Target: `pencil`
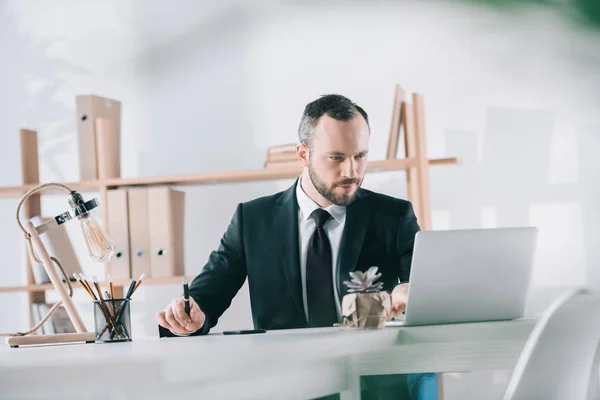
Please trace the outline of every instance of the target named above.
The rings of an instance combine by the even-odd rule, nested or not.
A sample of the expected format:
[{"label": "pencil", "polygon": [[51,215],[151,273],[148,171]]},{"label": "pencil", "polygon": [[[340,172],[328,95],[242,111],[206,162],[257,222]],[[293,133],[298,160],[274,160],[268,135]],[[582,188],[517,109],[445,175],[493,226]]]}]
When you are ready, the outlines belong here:
[{"label": "pencil", "polygon": [[[112,299],[116,298],[114,296],[114,289],[111,275],[109,274],[108,276],[110,292],[110,298]],[[113,304],[114,306],[114,303]]]},{"label": "pencil", "polygon": [[145,277],[145,273],[142,273],[139,279],[135,285],[131,294],[132,296],[137,289],[142,282],[142,281]]},{"label": "pencil", "polygon": [[73,273],[74,278],[80,283],[92,298],[95,298],[90,290],[84,283],[79,276],[75,273]]},{"label": "pencil", "polygon": [[98,293],[99,297],[100,300],[103,301],[105,300],[100,287],[97,280],[96,276],[92,276],[92,281]]},{"label": "pencil", "polygon": [[82,284],[84,284],[88,290],[94,300],[98,300],[98,299],[95,295],[91,287],[87,281],[86,276],[81,273],[80,272],[80,276]]}]

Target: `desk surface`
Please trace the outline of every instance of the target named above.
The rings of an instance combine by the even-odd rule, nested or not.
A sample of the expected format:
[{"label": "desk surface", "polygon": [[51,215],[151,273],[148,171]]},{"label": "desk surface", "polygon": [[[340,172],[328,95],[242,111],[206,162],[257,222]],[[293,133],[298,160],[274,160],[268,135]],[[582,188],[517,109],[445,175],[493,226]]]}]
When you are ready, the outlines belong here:
[{"label": "desk surface", "polygon": [[[107,384],[123,393],[129,390],[141,395],[158,397],[162,393],[210,393],[226,398],[226,392],[237,398],[242,390],[251,398],[267,395],[273,390],[293,390],[294,396],[284,398],[305,398],[348,387],[348,368],[361,375],[418,372],[446,372],[509,368],[513,366],[536,321],[531,320],[415,327],[389,327],[381,330],[361,331],[345,328],[332,328],[274,331],[264,334],[227,336],[216,334],[199,337],[169,338],[150,338],[126,343],[53,345],[13,349],[8,347],[0,347],[0,386],[5,393],[11,393],[16,398],[37,395],[49,390],[63,391],[68,382],[71,392],[77,388],[109,396]],[[307,382],[318,388],[315,392]]]}]

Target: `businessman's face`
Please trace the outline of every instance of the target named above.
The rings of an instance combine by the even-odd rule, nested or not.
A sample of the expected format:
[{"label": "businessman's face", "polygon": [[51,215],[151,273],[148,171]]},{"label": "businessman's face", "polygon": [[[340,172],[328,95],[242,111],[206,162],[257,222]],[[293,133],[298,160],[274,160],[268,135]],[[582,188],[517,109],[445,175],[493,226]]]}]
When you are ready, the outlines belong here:
[{"label": "businessman's face", "polygon": [[370,129],[363,117],[359,113],[349,121],[340,121],[324,115],[320,118],[315,131],[309,151],[308,167],[309,175],[314,186],[321,195],[333,204],[346,205],[352,202],[363,180],[367,165]]}]

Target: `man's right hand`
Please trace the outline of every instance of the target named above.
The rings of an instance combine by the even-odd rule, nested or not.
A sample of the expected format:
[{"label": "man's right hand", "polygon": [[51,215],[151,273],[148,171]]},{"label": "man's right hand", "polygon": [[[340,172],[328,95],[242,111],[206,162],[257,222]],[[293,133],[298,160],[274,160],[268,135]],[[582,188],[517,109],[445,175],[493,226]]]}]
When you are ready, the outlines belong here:
[{"label": "man's right hand", "polygon": [[156,319],[159,324],[165,328],[170,330],[174,333],[184,335],[192,333],[200,329],[204,325],[205,319],[205,315],[191,296],[189,297],[190,305],[190,315],[188,316],[185,311],[184,300],[183,296],[173,299],[173,301],[162,311],[156,314]]}]

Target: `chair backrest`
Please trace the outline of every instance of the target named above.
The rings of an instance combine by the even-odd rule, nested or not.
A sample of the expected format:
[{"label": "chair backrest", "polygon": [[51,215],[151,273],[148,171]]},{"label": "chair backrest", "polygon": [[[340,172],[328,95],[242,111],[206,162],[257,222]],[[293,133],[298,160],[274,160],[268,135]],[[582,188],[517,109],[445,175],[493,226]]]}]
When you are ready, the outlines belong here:
[{"label": "chair backrest", "polygon": [[600,295],[585,289],[579,289],[565,293],[554,302],[540,318],[525,345],[515,367],[503,400],[600,400],[600,358],[598,348],[600,337]]}]

